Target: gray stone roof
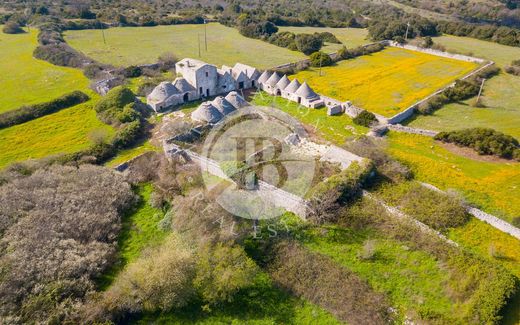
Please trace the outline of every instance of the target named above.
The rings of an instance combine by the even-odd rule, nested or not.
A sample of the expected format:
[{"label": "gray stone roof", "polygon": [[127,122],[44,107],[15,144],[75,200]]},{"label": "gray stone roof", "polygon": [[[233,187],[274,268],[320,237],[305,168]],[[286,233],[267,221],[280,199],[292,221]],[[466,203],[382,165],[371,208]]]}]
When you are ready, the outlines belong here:
[{"label": "gray stone roof", "polygon": [[176,64],[182,65],[185,67],[187,67],[194,70],[197,70],[202,67],[210,64],[207,63],[200,60],[195,59],[191,58],[185,58],[181,60]]},{"label": "gray stone roof", "polygon": [[236,63],[234,67],[233,66],[233,71],[242,72],[249,78],[257,77],[255,76],[258,74],[258,70],[256,68],[240,63]]},{"label": "gray stone roof", "polygon": [[298,89],[296,92],[296,94],[304,98],[309,99],[317,97],[319,97],[308,85],[305,81]]},{"label": "gray stone roof", "polygon": [[276,85],[276,88],[283,90],[290,84],[290,81],[286,75],[284,75],[278,82]]},{"label": "gray stone roof", "polygon": [[279,80],[281,79],[277,72],[274,72],[270,77],[265,83],[270,86],[274,87]]},{"label": "gray stone roof", "polygon": [[157,102],[163,101],[167,99],[169,97],[175,94],[178,94],[178,90],[177,90],[172,83],[168,82],[164,81],[166,82],[162,82],[156,87],[155,87],[153,91],[149,94],[148,99]]},{"label": "gray stone roof", "polygon": [[294,93],[299,89],[301,85],[299,81],[297,79],[293,79],[288,86],[284,89],[285,91],[290,93]]},{"label": "gray stone roof", "polygon": [[222,115],[226,115],[236,111],[236,108],[222,96],[217,96],[211,103],[214,107],[218,109],[218,110]]},{"label": "gray stone roof", "polygon": [[178,91],[178,92],[183,93],[193,91],[196,89],[184,79],[179,77],[174,80],[173,85]]},{"label": "gray stone roof", "polygon": [[234,91],[232,91],[224,98],[236,108],[238,109],[247,106],[249,106],[249,103],[241,96],[236,92]]},{"label": "gray stone roof", "polygon": [[266,70],[267,71],[264,71],[261,75],[258,80],[259,83],[264,83],[271,77],[272,73]]},{"label": "gray stone roof", "polygon": [[191,113],[191,118],[194,120],[202,122],[211,123],[215,123],[219,121],[223,118],[223,116],[216,107],[213,106],[211,102],[203,102],[197,109]]}]

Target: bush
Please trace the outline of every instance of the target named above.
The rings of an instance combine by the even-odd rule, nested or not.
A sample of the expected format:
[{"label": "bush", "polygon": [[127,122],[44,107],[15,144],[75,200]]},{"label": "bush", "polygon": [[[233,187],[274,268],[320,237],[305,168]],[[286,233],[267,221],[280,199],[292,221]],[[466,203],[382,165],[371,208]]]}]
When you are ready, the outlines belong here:
[{"label": "bush", "polygon": [[520,60],[513,60],[510,65],[505,67],[505,71],[510,74],[517,75],[515,76],[520,76]]},{"label": "bush", "polygon": [[[135,120],[139,116],[135,115],[131,115],[128,111],[129,104],[133,104],[135,101],[135,96],[131,90],[121,86],[119,86],[112,89],[96,104],[95,109],[99,116],[105,123],[114,124],[123,123]],[[134,119],[129,118],[130,114]],[[125,112],[125,107],[126,109],[126,115]]]},{"label": "bush", "polygon": [[125,68],[124,68],[122,72],[124,77],[127,78],[133,78],[140,77],[142,74],[142,70],[140,67],[136,66],[130,66]]},{"label": "bush", "polygon": [[3,33],[10,34],[14,34],[25,33],[25,32],[18,23],[14,22],[10,21],[12,22],[7,22],[2,29]]},{"label": "bush", "polygon": [[113,140],[113,144],[117,149],[121,149],[129,146],[135,142],[138,137],[142,134],[142,125],[140,120],[135,120],[128,123],[123,124],[117,132]]},{"label": "bush", "polygon": [[98,64],[94,63],[95,64],[91,64],[87,65],[83,70],[83,73],[87,78],[92,79],[100,79],[105,76],[104,75],[104,69],[103,65]]},{"label": "bush", "polygon": [[316,67],[322,67],[331,65],[333,62],[330,56],[327,54],[323,52],[319,51],[320,52],[315,52],[311,54],[310,58],[311,66]]},{"label": "bush", "polygon": [[320,33],[315,33],[316,36],[322,40],[322,42],[324,42],[336,44],[341,44],[341,41],[333,34],[329,32],[322,32]]},{"label": "bush", "polygon": [[[107,312],[103,313],[112,316],[112,320],[125,313],[167,311],[185,306],[194,297],[195,293],[192,283],[195,275],[195,258],[192,250],[174,235],[170,235],[161,246],[147,252],[136,261],[128,265],[126,269],[119,274],[112,286],[105,292],[102,301],[97,303]],[[88,322],[107,321],[107,319],[100,319],[99,314]]]},{"label": "bush", "polygon": [[241,289],[251,285],[258,271],[256,264],[245,253],[241,246],[227,246],[221,243],[217,243],[214,247],[207,245],[199,251],[194,286],[198,289],[203,300],[210,305],[233,301],[233,296]]},{"label": "bush", "polygon": [[298,51],[302,52],[307,55],[309,55],[320,50],[323,44],[322,40],[318,37],[314,35],[310,34],[299,34],[295,36],[295,44],[298,50]]},{"label": "bush", "polygon": [[29,121],[43,116],[49,114],[54,113],[62,109],[77,105],[84,102],[88,101],[89,97],[84,93],[80,91],[74,91],[74,92],[64,95],[49,102],[28,106],[23,106],[20,108],[0,114],[0,129]]},{"label": "bush", "polygon": [[385,47],[386,46],[380,43],[375,43],[377,44],[370,44],[370,45],[355,47],[357,48],[348,49],[344,47],[338,51],[338,55],[343,59],[351,59],[359,56],[366,55],[382,51]]},{"label": "bush", "polygon": [[224,173],[236,183],[239,188],[251,188],[256,186],[257,180],[255,172],[244,162],[232,161],[221,162],[221,167]]},{"label": "bush", "polygon": [[372,124],[377,123],[377,119],[375,115],[372,113],[365,110],[364,110],[352,119],[355,124],[367,127],[370,127]]},{"label": "bush", "polygon": [[178,58],[172,53],[164,53],[159,56],[158,61],[161,67],[161,71],[165,72],[174,68],[175,68],[175,64],[178,62]]},{"label": "bush", "polygon": [[436,135],[434,139],[441,141],[471,148],[475,150],[482,155],[495,155],[501,157],[510,159],[518,156],[518,152],[520,149],[518,140],[510,136],[488,128],[472,128],[470,129],[466,129],[448,132],[441,132]]},{"label": "bush", "polygon": [[334,221],[337,216],[337,209],[359,195],[363,182],[369,177],[373,170],[373,165],[365,161],[361,165],[356,162],[354,162],[346,169],[337,174],[330,177],[314,186],[309,193],[309,219],[315,223],[319,224]]}]

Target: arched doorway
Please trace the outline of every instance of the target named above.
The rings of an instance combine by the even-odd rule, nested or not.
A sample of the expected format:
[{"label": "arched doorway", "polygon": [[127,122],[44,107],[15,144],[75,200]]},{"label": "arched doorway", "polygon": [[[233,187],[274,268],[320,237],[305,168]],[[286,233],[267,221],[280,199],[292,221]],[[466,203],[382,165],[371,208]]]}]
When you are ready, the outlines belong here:
[{"label": "arched doorway", "polygon": [[281,96],[281,90],[279,89],[277,89],[276,94],[277,96]]},{"label": "arched doorway", "polygon": [[189,100],[189,94],[187,93],[185,93],[183,97],[184,104],[185,102],[186,104]]}]

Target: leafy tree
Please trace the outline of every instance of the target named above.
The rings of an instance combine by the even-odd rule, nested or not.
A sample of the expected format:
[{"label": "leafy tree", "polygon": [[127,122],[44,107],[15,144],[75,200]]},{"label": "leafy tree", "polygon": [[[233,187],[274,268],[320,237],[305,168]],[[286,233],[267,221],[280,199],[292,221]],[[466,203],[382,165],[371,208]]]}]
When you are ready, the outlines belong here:
[{"label": "leafy tree", "polygon": [[298,34],[295,38],[295,42],[297,49],[307,55],[309,55],[320,50],[323,44],[322,40],[314,35],[310,34]]},{"label": "leafy tree", "polygon": [[372,113],[365,110],[362,111],[362,112],[358,114],[354,119],[353,117],[353,122],[359,125],[367,127],[371,126],[373,123],[377,122],[377,120],[376,116]]},{"label": "leafy tree", "polygon": [[316,67],[324,66],[328,66],[332,64],[333,62],[330,56],[327,54],[323,52],[319,51],[320,52],[314,52],[310,57],[311,66]]},{"label": "leafy tree", "polygon": [[204,301],[211,305],[223,302],[230,302],[237,291],[252,284],[255,276],[258,270],[256,265],[245,253],[242,247],[238,246],[229,246],[219,243],[213,247],[207,246],[203,248],[199,254],[194,282],[195,287],[198,289]]}]

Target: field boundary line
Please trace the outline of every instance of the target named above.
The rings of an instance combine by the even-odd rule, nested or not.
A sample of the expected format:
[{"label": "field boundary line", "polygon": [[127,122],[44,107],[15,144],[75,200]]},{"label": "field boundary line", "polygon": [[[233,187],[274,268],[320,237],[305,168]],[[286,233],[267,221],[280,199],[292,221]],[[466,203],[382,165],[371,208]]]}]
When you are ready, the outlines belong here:
[{"label": "field boundary line", "polygon": [[[485,212],[477,208],[473,207],[467,204],[465,207],[468,213],[472,215],[476,218],[490,225],[495,228],[516,238],[520,240],[520,229],[509,223],[495,216]],[[432,190],[442,193],[446,193],[446,192],[431,184],[422,182],[418,182],[423,186]]]}]

